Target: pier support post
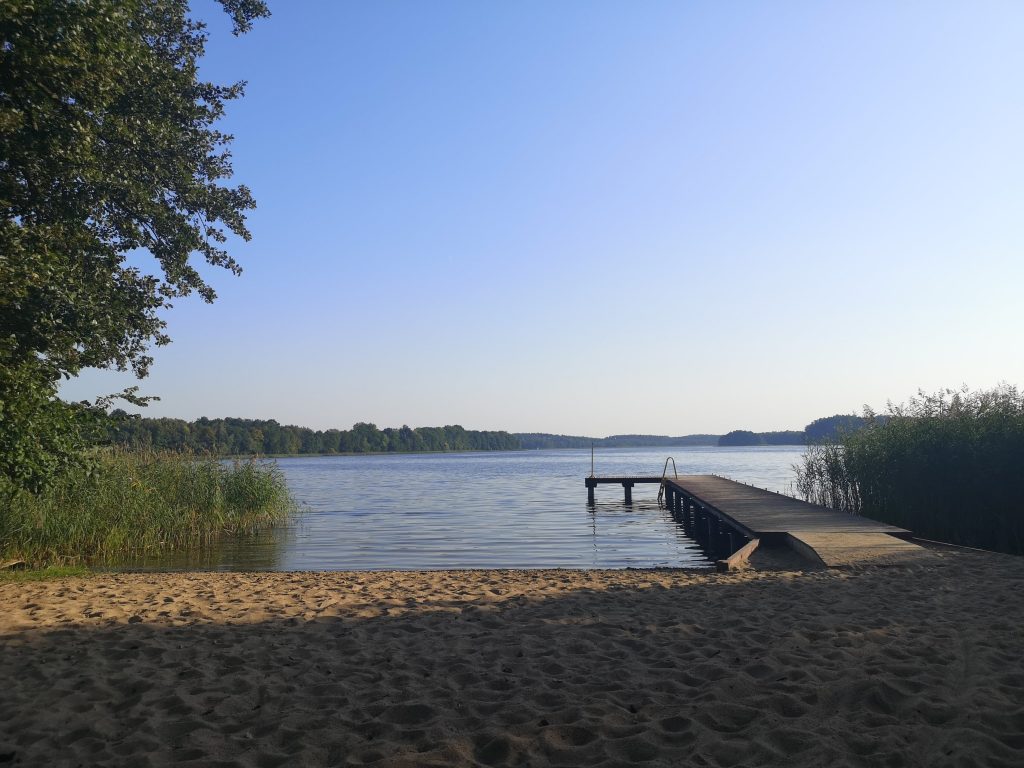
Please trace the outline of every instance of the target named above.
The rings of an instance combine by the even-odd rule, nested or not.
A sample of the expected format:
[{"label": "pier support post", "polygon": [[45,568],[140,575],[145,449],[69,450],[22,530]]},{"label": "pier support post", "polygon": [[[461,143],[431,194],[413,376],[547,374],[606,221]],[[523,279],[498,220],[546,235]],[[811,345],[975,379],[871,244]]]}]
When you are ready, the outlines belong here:
[{"label": "pier support post", "polygon": [[625,503],[630,505],[632,502],[632,490],[633,482],[623,482],[622,484],[624,489]]},{"label": "pier support post", "polygon": [[595,504],[595,491],[596,483],[591,481],[589,478],[586,481],[587,492],[588,496],[588,504],[592,506]]}]

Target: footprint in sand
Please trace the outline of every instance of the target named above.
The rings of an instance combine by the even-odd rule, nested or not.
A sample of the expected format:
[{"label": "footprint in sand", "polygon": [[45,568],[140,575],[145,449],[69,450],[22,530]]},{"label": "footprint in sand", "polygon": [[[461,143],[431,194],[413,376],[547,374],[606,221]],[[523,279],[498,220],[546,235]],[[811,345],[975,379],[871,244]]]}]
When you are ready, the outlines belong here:
[{"label": "footprint in sand", "polygon": [[419,725],[427,722],[436,716],[436,710],[429,705],[418,703],[409,703],[392,706],[383,713],[382,720],[399,725]]}]

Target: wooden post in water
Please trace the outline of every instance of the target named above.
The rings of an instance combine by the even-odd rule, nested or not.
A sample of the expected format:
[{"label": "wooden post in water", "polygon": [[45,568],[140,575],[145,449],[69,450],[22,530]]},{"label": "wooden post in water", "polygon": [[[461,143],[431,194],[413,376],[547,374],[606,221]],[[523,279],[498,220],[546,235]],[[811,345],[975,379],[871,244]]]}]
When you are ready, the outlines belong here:
[{"label": "wooden post in water", "polygon": [[632,504],[632,490],[633,482],[623,482],[622,484],[624,489],[625,501],[626,504]]},{"label": "wooden post in water", "polygon": [[728,545],[728,536],[727,527],[722,523],[721,519],[716,518],[716,538],[717,550],[721,553]]}]

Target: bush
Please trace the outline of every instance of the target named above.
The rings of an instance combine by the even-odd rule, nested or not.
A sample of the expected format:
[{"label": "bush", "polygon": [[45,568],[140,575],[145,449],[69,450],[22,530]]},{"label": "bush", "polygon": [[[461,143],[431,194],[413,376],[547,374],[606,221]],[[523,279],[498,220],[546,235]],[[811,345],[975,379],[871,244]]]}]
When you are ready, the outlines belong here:
[{"label": "bush", "polygon": [[910,529],[922,537],[1024,555],[1024,398],[1015,387],[1004,385],[989,391],[946,390],[933,395],[920,394],[901,407],[890,405],[886,418],[866,412],[867,428],[841,436],[839,443],[810,446],[797,473],[797,489],[807,500]]},{"label": "bush", "polygon": [[221,535],[256,531],[285,522],[296,508],[276,465],[241,461],[229,466],[215,460],[174,453],[135,452],[120,450],[98,451],[89,466],[68,471],[46,489],[34,495],[9,484],[0,488],[0,553],[6,559],[22,559],[36,566],[57,564],[94,563],[124,555],[172,549],[201,548],[213,544]]}]

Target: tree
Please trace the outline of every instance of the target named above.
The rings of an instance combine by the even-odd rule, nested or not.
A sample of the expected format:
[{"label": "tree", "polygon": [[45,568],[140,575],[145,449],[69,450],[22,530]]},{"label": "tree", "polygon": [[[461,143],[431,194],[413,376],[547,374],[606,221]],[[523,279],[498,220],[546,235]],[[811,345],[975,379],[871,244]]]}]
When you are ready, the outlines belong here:
[{"label": "tree", "polygon": [[[214,128],[228,101],[241,97],[245,83],[219,85],[199,80],[197,67],[207,39],[205,24],[189,17],[188,0],[8,0],[0,5],[0,449],[0,474],[24,488],[39,487],[75,449],[76,416],[56,399],[56,383],[87,368],[112,368],[145,377],[151,364],[150,346],[169,343],[159,312],[194,292],[210,303],[216,295],[191,262],[195,256],[237,274],[241,269],[225,248],[229,235],[249,239],[244,213],[255,206],[248,188],[224,184],[232,171],[228,149],[232,137]],[[262,0],[219,0],[240,35],[269,13]],[[143,252],[152,257],[152,268],[138,266]],[[135,388],[122,393],[132,400]]]},{"label": "tree", "polygon": [[734,430],[720,437],[718,443],[719,446],[752,446],[764,444],[762,438],[758,435],[748,430]]},{"label": "tree", "polygon": [[826,442],[838,442],[844,434],[851,433],[865,427],[870,422],[867,418],[851,414],[837,414],[832,416],[816,419],[805,427],[806,441],[812,444]]}]

